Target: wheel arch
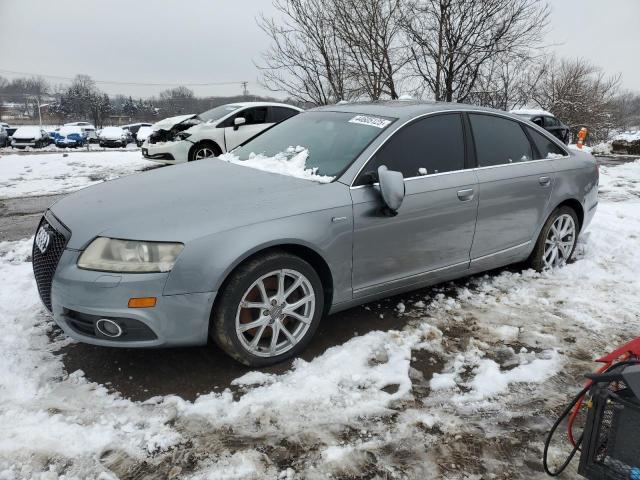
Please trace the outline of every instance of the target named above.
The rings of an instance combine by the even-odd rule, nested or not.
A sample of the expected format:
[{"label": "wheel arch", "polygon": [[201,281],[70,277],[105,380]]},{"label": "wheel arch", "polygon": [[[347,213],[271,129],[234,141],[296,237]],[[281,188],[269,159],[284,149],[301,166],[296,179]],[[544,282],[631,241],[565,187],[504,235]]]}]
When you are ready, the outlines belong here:
[{"label": "wheel arch", "polygon": [[584,223],[584,217],[585,213],[582,205],[579,201],[574,198],[568,198],[557,204],[553,211],[563,206],[567,206],[571,208],[575,211],[578,218],[579,228],[578,226],[578,231],[582,231],[581,230]]},{"label": "wheel arch", "polygon": [[204,145],[209,145],[213,148],[218,150],[221,155],[224,151],[218,142],[214,140],[205,138],[197,141],[189,148],[188,155],[188,159],[191,159],[192,155],[197,147]]},{"label": "wheel arch", "polygon": [[[324,296],[324,314],[328,313],[331,307],[333,296],[334,281],[332,273],[328,263],[322,254],[308,244],[302,242],[288,240],[290,241],[274,242],[258,246],[239,257],[229,266],[222,276],[223,279],[216,288],[218,292],[223,291],[231,276],[240,266],[256,257],[272,251],[282,251],[296,256],[308,262],[318,274],[322,283]],[[215,308],[216,298],[213,307]]]}]

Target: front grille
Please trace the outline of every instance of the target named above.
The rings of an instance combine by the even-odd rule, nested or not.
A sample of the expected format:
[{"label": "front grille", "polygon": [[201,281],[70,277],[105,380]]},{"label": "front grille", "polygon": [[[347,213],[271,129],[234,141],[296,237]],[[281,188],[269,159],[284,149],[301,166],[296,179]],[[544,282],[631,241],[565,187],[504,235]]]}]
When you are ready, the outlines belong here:
[{"label": "front grille", "polygon": [[[51,296],[51,292],[52,280],[59,262],[61,256],[68,241],[70,235],[65,231],[66,235],[60,231],[64,228],[60,225],[59,230],[53,227],[51,223],[47,219],[45,215],[42,219],[36,232],[36,237],[32,249],[32,263],[39,294],[42,301],[49,311],[52,311]],[[37,242],[38,233],[43,229],[49,236],[49,241],[44,252],[38,247]]]}]

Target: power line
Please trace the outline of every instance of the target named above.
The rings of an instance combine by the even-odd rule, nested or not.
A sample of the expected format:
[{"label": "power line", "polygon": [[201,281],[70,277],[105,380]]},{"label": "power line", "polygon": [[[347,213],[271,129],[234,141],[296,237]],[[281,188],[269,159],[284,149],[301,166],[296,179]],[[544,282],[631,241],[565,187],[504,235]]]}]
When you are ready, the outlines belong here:
[{"label": "power line", "polygon": [[[92,79],[95,83],[100,84],[125,85],[128,86],[147,86],[168,87],[187,86],[191,87],[210,86],[235,85],[243,85],[249,83],[245,81],[205,82],[207,83],[154,83],[136,82],[101,80]],[[75,77],[53,75],[0,69],[0,73],[5,73],[19,75],[23,75],[48,78],[60,80],[73,81]]]}]

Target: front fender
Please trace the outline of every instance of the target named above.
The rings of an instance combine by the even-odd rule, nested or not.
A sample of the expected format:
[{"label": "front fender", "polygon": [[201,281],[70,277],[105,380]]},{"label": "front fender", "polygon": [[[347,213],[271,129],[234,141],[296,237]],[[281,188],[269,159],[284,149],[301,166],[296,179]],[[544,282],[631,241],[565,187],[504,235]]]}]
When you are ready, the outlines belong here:
[{"label": "front fender", "polygon": [[231,272],[247,258],[260,251],[280,245],[300,245],[311,249],[323,258],[331,270],[334,286],[334,303],[351,299],[352,237],[353,228],[351,206],[347,205],[253,224],[205,236],[188,243],[169,276],[163,294],[168,295],[217,291]]}]

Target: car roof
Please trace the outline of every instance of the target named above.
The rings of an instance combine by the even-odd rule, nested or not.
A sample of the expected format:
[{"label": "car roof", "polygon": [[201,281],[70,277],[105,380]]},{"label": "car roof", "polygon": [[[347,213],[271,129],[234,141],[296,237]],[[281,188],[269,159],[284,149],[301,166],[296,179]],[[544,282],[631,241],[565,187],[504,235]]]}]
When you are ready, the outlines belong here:
[{"label": "car roof", "polygon": [[298,107],[289,104],[274,102],[233,102],[226,105],[236,105],[241,107],[262,106],[276,106],[288,108],[291,108],[302,111],[302,109]]},{"label": "car roof", "polygon": [[414,100],[390,100],[386,101],[364,102],[354,102],[318,107],[307,111],[329,111],[382,116],[392,117],[402,120],[408,120],[425,114],[432,113],[450,111],[459,111],[495,113],[516,118],[518,118],[504,111],[491,108],[458,103],[418,101]]}]

